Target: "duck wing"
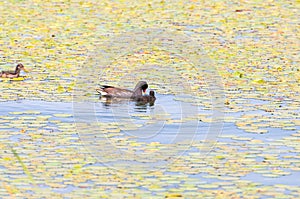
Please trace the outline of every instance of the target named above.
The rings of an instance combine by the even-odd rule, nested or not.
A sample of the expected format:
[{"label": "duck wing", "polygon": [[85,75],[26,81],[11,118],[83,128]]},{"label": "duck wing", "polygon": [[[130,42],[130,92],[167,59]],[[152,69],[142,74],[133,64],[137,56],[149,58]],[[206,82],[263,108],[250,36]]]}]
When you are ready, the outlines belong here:
[{"label": "duck wing", "polygon": [[14,71],[2,71],[0,74],[8,74],[6,75],[10,74],[15,75],[17,73]]},{"label": "duck wing", "polygon": [[127,98],[131,98],[131,97],[133,94],[133,92],[129,90],[115,87],[111,86],[103,85],[98,89],[95,90],[103,96],[106,97],[110,97]]}]

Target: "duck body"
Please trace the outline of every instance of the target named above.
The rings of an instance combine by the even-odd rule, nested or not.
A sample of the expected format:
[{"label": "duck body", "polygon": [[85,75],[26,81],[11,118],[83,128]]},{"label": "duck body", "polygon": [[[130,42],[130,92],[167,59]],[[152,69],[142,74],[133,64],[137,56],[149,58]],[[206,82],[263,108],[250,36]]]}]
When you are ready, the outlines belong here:
[{"label": "duck body", "polygon": [[24,66],[22,65],[24,64],[18,64],[16,67],[15,71],[4,71],[0,72],[0,77],[5,78],[16,78],[20,76],[20,74],[21,70],[22,70],[26,71]]},{"label": "duck body", "polygon": [[111,86],[104,85],[99,88],[101,89],[96,89],[97,92],[101,94],[101,96],[105,97],[114,98],[127,98],[134,99],[142,96],[143,92],[145,92],[148,87],[148,84],[144,81],[139,81],[136,85],[133,91],[127,89],[119,88]]}]

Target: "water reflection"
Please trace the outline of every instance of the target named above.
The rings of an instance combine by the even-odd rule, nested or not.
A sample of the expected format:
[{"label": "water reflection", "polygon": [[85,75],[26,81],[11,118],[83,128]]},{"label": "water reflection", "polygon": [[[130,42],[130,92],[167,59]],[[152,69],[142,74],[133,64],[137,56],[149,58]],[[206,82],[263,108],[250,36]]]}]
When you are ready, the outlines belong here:
[{"label": "water reflection", "polygon": [[[159,137],[158,140],[163,141],[166,134],[173,134],[173,138],[168,141],[172,142],[171,140],[178,142],[177,138],[180,140],[184,139],[187,140],[192,139],[197,130],[198,124],[197,116],[198,112],[198,107],[193,105],[194,104],[175,100],[175,96],[171,95],[159,95],[158,93],[156,102],[150,103],[137,102],[129,99],[111,98],[100,98],[99,102],[95,106],[95,114],[98,121],[111,123],[112,122],[116,122],[121,130],[125,135],[139,139]],[[206,131],[206,129],[201,129],[201,131]],[[182,96],[176,96],[182,98]]]}]

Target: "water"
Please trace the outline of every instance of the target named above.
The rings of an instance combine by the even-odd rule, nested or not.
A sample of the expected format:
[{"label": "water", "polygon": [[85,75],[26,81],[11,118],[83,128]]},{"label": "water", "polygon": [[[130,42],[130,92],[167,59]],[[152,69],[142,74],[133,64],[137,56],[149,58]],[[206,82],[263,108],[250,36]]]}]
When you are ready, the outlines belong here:
[{"label": "water", "polygon": [[71,114],[73,113],[72,108],[72,103],[62,102],[52,102],[32,100],[20,100],[18,101],[12,101],[2,102],[0,103],[1,115],[9,115],[10,112],[14,112],[16,111],[18,112],[35,111],[41,112],[41,115],[52,115],[58,113],[64,113]]},{"label": "water", "polygon": [[[137,105],[135,102],[124,100],[120,102],[111,104],[107,104],[105,100],[94,104],[95,110],[95,116],[98,121],[106,123],[113,122],[122,123],[126,122],[128,127],[130,125],[134,126],[136,125],[139,127],[135,130],[126,130],[124,128],[120,127],[125,136],[134,136],[137,141],[150,143],[153,142],[159,142],[165,144],[179,142],[188,139],[196,139],[192,136],[197,136],[198,140],[202,135],[202,139],[205,139],[205,136],[209,129],[209,124],[198,121],[197,116],[199,113],[211,115],[211,111],[203,110],[200,111],[200,107],[195,106],[190,104],[174,100],[174,96],[170,95],[157,95],[157,99],[154,106],[150,106],[149,104],[143,105]],[[184,122],[185,117],[192,117],[191,121]]]},{"label": "water", "polygon": [[[104,133],[111,133],[105,127],[112,126],[111,130],[120,129],[120,132],[105,139],[128,140],[132,143],[141,143],[142,146],[152,143],[159,143],[168,147],[167,150],[171,151],[176,149],[178,143],[188,143],[184,152],[179,155],[188,156],[192,152],[201,154],[197,148],[190,147],[188,141],[205,142],[210,132],[210,123],[199,121],[197,114],[205,114],[209,116],[213,113],[203,108],[184,102],[176,101],[173,95],[158,95],[154,105],[138,105],[134,102],[125,100],[112,103],[108,103],[104,100],[100,100],[95,102],[88,102],[80,103],[77,107],[76,103],[36,101],[28,100],[1,102],[0,106],[1,112],[1,116],[8,116],[13,117],[13,120],[26,115],[26,111],[32,111],[41,112],[36,115],[47,116],[51,116],[43,128],[47,130],[53,128],[53,121],[59,121],[72,124],[75,122],[95,123],[99,124],[99,129],[106,129]],[[215,138],[215,142],[225,143],[229,145],[239,143],[236,147],[243,146],[247,148],[249,140],[235,140],[228,136],[233,136],[247,138],[251,140],[259,140],[263,141],[263,146],[269,147],[273,143],[288,137],[299,130],[287,131],[277,128],[268,128],[269,133],[265,134],[254,134],[246,133],[242,130],[238,129],[234,123],[226,122],[223,126],[222,130]],[[254,172],[251,172],[241,177],[241,179],[268,185],[281,184],[299,186],[300,172],[287,169],[289,175],[274,178],[270,177],[266,177]],[[279,155],[279,160],[284,160],[284,156],[296,156],[297,152],[293,152],[293,148],[277,145],[274,151],[267,150],[260,152],[265,155],[270,154]],[[110,166],[120,162],[124,165],[134,164],[136,162],[127,160],[122,162],[119,158],[113,159],[112,156],[114,152],[119,153],[111,149],[107,150],[106,146],[101,146],[105,152],[98,153],[112,159],[110,163],[99,165]],[[88,135],[83,131],[76,129],[76,134],[83,145],[87,144],[84,138],[92,139],[95,144],[96,149],[99,150],[96,142],[103,142],[103,137],[96,138],[84,137]],[[8,129],[17,133],[8,137],[11,142],[19,143],[27,134],[18,134],[18,128],[8,127]],[[190,176],[199,179],[199,181],[216,182],[221,182],[224,180],[214,179],[208,179],[204,177],[205,173]],[[52,190],[58,193],[68,193],[78,189],[71,184],[65,188]],[[154,167],[163,165],[161,161],[155,164],[147,163]],[[142,147],[137,149],[136,154],[144,154]],[[261,162],[265,159],[261,156],[257,156],[256,161]],[[62,117],[56,114],[70,114],[70,117]],[[24,112],[24,114],[11,114],[16,111],[19,112]],[[242,113],[233,113],[237,118]],[[124,148],[119,155],[124,155]],[[101,130],[95,134],[101,135]],[[174,155],[174,153],[170,153],[167,155]],[[243,151],[241,147],[238,151]],[[174,172],[178,176],[180,173]],[[68,144],[72,145],[72,141]],[[91,146],[91,150],[95,149]]]}]

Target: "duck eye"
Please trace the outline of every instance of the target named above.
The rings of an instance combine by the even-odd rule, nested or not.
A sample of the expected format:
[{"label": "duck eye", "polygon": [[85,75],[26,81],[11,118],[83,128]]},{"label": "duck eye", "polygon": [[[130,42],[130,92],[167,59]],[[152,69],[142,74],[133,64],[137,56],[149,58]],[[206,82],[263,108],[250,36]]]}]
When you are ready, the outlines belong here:
[{"label": "duck eye", "polygon": [[145,90],[148,88],[148,85],[146,84],[142,86],[142,89]]}]

